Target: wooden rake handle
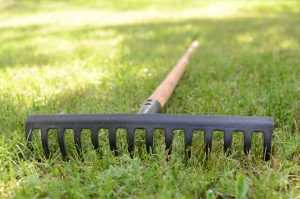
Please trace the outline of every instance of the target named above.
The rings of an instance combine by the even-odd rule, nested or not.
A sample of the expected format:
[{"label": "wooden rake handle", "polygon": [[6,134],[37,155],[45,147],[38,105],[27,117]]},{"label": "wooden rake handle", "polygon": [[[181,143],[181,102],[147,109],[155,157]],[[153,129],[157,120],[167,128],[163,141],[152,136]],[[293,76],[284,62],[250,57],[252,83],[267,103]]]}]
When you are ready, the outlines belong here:
[{"label": "wooden rake handle", "polygon": [[[199,41],[193,41],[182,57],[178,60],[176,64],[167,76],[163,81],[156,89],[148,99],[149,100],[145,101],[139,113],[153,113],[160,112],[160,110],[166,103],[172,94],[177,85],[185,70],[188,64],[190,56],[191,56],[193,52],[197,49],[199,45]],[[156,106],[161,106],[154,110],[148,110],[149,108],[143,106],[151,106],[153,102]],[[156,103],[158,102],[159,104]]]}]

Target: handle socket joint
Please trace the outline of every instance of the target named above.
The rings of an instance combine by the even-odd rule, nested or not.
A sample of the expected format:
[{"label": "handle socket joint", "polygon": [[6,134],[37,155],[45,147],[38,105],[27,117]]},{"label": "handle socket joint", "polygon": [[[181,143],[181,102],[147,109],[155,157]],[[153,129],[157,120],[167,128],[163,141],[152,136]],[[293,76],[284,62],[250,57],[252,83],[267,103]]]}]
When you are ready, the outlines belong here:
[{"label": "handle socket joint", "polygon": [[147,114],[160,113],[162,108],[161,109],[161,104],[156,100],[151,99],[147,99],[147,100],[143,102],[142,106],[138,113],[141,114]]}]

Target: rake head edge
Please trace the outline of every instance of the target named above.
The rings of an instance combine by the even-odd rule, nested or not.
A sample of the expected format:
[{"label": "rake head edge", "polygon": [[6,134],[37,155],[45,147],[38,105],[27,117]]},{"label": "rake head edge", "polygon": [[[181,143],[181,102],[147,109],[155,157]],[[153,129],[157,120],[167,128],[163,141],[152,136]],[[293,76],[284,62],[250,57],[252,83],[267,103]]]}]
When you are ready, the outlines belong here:
[{"label": "rake head edge", "polygon": [[198,130],[204,131],[205,150],[207,153],[211,150],[212,144],[212,135],[213,131],[224,131],[224,150],[226,151],[231,147],[232,141],[232,136],[233,132],[242,132],[244,136],[244,151],[246,154],[250,151],[252,132],[261,132],[264,136],[264,150],[263,155],[266,160],[270,159],[272,134],[274,127],[273,119],[269,117],[243,116],[224,116],[202,115],[172,114],[60,114],[55,115],[32,115],[27,117],[25,128],[27,141],[32,142],[32,129],[41,129],[42,144],[46,156],[49,156],[50,152],[48,144],[48,129],[57,129],[58,135],[58,143],[63,156],[67,156],[67,152],[64,141],[64,134],[66,129],[70,129],[74,130],[74,136],[75,144],[81,148],[81,141],[80,134],[82,129],[91,129],[91,140],[95,150],[99,148],[99,143],[98,133],[99,129],[109,129],[109,143],[111,150],[117,152],[116,137],[116,130],[120,128],[127,130],[128,151],[132,153],[134,149],[134,129],[145,129],[146,133],[146,148],[148,153],[153,146],[153,139],[154,129],[165,129],[165,143],[167,149],[171,148],[172,144],[174,130],[184,130],[185,147],[187,148],[192,145],[193,131]]}]

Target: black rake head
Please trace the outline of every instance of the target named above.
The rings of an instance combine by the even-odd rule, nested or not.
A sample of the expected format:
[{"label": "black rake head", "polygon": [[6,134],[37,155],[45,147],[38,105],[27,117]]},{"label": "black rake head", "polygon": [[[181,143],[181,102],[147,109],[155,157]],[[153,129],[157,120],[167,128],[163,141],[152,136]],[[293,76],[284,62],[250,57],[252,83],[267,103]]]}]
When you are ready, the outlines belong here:
[{"label": "black rake head", "polygon": [[134,133],[135,129],[145,129],[146,133],[146,149],[149,154],[153,147],[153,141],[154,129],[165,129],[165,141],[166,149],[171,150],[174,130],[184,130],[184,136],[185,148],[188,149],[192,144],[194,130],[200,130],[204,131],[205,152],[208,154],[212,146],[212,137],[213,131],[224,131],[224,151],[230,150],[232,142],[232,136],[233,132],[242,132],[244,136],[244,153],[248,154],[251,146],[252,132],[263,132],[264,141],[263,152],[263,156],[266,161],[270,159],[272,134],[274,127],[273,119],[269,117],[239,116],[222,116],[200,115],[172,114],[66,114],[56,115],[32,115],[28,117],[25,124],[26,138],[30,144],[32,141],[32,131],[35,129],[41,129],[41,134],[42,144],[45,156],[49,158],[50,152],[48,141],[48,129],[57,129],[58,135],[58,144],[63,157],[67,157],[67,151],[64,139],[65,129],[74,129],[74,141],[79,154],[81,150],[81,133],[82,129],[91,129],[91,141],[95,150],[99,150],[99,136],[98,138],[99,129],[108,129],[109,133],[109,142],[110,148],[117,156],[116,130],[120,128],[127,130],[127,135],[128,151],[133,155],[134,145]]}]

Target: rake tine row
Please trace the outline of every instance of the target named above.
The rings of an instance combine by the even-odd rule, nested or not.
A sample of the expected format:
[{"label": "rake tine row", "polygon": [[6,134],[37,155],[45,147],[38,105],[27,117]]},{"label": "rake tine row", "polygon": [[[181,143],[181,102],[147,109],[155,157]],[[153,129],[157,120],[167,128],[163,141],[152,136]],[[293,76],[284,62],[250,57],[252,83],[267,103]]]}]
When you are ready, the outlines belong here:
[{"label": "rake tine row", "polygon": [[[196,129],[188,128],[184,130],[184,148],[189,158],[191,155],[190,147],[192,146],[193,136],[193,132],[200,129]],[[68,155],[65,143],[65,128],[58,128],[57,131],[58,144],[62,155],[66,159]],[[113,151],[115,156],[118,156],[118,152],[116,134],[116,130],[119,128],[108,128],[110,134],[108,134],[110,150]],[[214,130],[211,128],[203,129],[204,133],[205,154],[208,155],[211,150],[212,146],[212,139]],[[165,148],[168,152],[168,155],[170,155],[172,151],[173,133],[176,129],[168,128],[164,128],[165,132]],[[145,128],[146,136],[146,149],[147,153],[153,153],[153,144],[154,128]],[[92,128],[84,128],[91,130],[91,142],[95,151],[99,151],[99,130],[104,128],[90,127]],[[127,137],[128,151],[133,158],[134,148],[134,137],[135,128],[125,128],[127,131]],[[46,157],[49,158],[50,152],[48,141],[48,129],[46,128],[41,129],[42,146]],[[232,143],[232,137],[233,129],[224,129],[224,152],[230,151]],[[271,133],[263,132],[264,136],[264,151],[265,159],[269,159],[271,150]],[[82,130],[74,128],[74,141],[76,148],[77,154],[82,155],[81,131]],[[248,130],[249,131],[243,132],[244,138],[244,153],[248,155],[251,147],[252,135],[252,131]],[[27,133],[27,141],[32,142],[32,128]]]}]

